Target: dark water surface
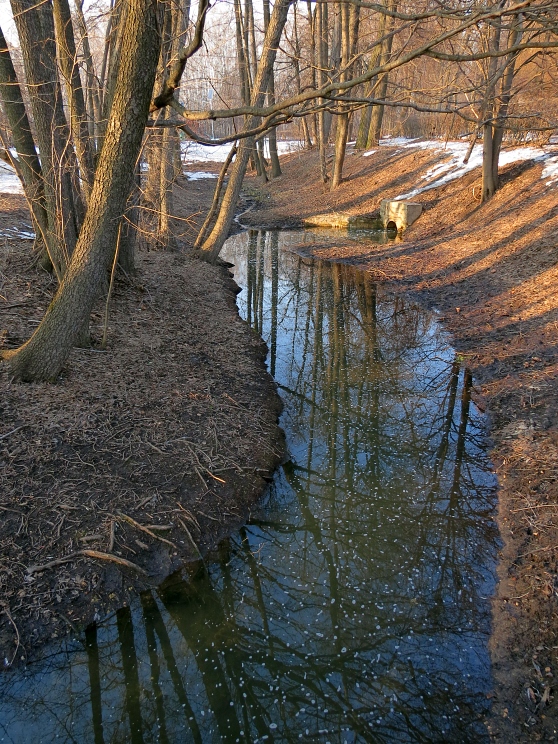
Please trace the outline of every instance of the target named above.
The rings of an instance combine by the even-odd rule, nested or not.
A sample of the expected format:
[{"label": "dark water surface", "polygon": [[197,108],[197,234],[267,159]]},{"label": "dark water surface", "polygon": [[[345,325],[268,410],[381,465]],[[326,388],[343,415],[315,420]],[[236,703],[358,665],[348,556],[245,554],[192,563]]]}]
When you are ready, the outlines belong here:
[{"label": "dark water surface", "polygon": [[42,662],[0,680],[0,742],[203,742],[348,742],[488,742],[483,722],[491,683],[487,644],[498,537],[494,521],[495,483],[486,454],[480,415],[470,400],[471,379],[429,311],[388,295],[351,267],[306,261],[283,248],[310,239],[299,233],[251,232],[230,239],[221,255],[235,265],[235,279],[244,288],[238,299],[241,312],[270,346],[269,364],[286,405],[281,422],[287,433],[290,459],[278,473],[263,503],[243,530],[222,545],[218,555],[189,585],[177,578],[87,633],[86,639],[52,650]]}]

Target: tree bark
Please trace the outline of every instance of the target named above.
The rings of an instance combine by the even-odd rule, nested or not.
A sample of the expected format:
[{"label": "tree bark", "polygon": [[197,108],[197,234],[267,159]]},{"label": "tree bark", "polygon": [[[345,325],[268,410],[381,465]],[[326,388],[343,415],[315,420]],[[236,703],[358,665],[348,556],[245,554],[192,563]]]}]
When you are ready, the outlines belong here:
[{"label": "tree bark", "polygon": [[[250,150],[254,148],[253,137],[241,140],[217,220],[211,232],[203,244],[199,254],[203,258],[213,262],[217,257],[228,234],[242,185],[248,161]],[[276,0],[265,39],[254,85],[251,106],[262,107],[282,34],[287,18],[288,10],[292,0]],[[259,122],[259,117],[250,115],[245,123],[245,130],[253,129]]]},{"label": "tree bark", "polygon": [[[271,165],[271,177],[274,178],[280,177],[282,174],[277,148],[277,137],[276,128],[271,128],[268,139]],[[275,78],[274,71],[272,70],[269,83],[267,102],[269,106],[275,105]],[[263,0],[264,22],[264,31],[266,34],[269,25],[270,13],[270,9],[269,0]]]},{"label": "tree bark", "polygon": [[87,106],[86,106],[89,134],[93,153],[97,153],[96,138],[96,132],[97,125],[101,117],[99,86],[95,71],[95,67],[89,41],[89,34],[83,10],[83,0],[75,0],[78,27],[80,32],[82,51],[87,73],[86,96]]},{"label": "tree bark", "polygon": [[29,341],[17,350],[2,353],[13,376],[24,381],[53,381],[58,376],[71,349],[88,319],[95,299],[106,285],[107,273],[114,255],[119,224],[127,201],[149,109],[159,51],[159,35],[157,25],[156,0],[129,0],[122,30],[121,56],[110,116],[98,164],[90,201],[78,242],[64,279],[43,320]]},{"label": "tree bark", "polygon": [[31,105],[41,159],[49,233],[48,244],[51,248],[51,257],[58,277],[62,277],[75,246],[83,212],[81,203],[75,189],[74,175],[76,171],[75,156],[68,146],[69,132],[64,114],[61,91],[57,75],[56,52],[52,6],[44,4],[38,4],[33,0],[12,0],[12,9],[21,45],[27,84],[32,87]]},{"label": "tree bark", "polygon": [[88,201],[92,187],[94,170],[93,159],[93,153],[90,140],[84,94],[77,59],[77,54],[69,5],[67,0],[53,0],[53,13],[58,51],[58,58],[63,79],[65,84],[70,116],[70,130],[76,153],[86,202]]},{"label": "tree bark", "polygon": [[1,29],[0,30],[0,95],[4,112],[11,130],[12,140],[16,150],[23,180],[23,186],[36,235],[36,239],[34,248],[42,265],[46,268],[52,267],[49,247],[46,242],[49,238],[48,219],[45,207],[42,171],[31,128],[18,80],[8,47]]},{"label": "tree bark", "polygon": [[[366,147],[376,146],[379,142],[381,135],[381,130],[385,107],[383,104],[377,104],[372,107],[370,124]],[[379,64],[385,64],[390,58],[393,41],[393,35],[389,34],[382,42]],[[387,93],[388,83],[388,73],[384,73],[378,78],[376,97],[381,100],[385,99]],[[388,0],[387,6],[389,10],[396,11],[397,4],[396,0]],[[385,30],[389,33],[393,26],[393,19],[386,19],[385,26]]]}]

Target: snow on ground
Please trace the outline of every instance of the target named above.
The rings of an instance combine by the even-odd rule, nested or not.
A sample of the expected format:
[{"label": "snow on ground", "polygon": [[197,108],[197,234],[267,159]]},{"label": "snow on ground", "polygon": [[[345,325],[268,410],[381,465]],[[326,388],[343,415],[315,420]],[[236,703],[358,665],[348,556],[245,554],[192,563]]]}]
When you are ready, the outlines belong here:
[{"label": "snow on ground", "polygon": [[218,175],[213,173],[200,171],[195,172],[185,171],[184,174],[189,181],[193,181],[205,179],[216,179]]},{"label": "snow on ground", "polygon": [[[191,141],[185,141],[181,143],[183,159],[185,163],[206,162],[211,162],[220,163],[224,162],[232,147],[232,143],[214,146],[210,145],[204,145]],[[303,149],[304,143],[295,140],[277,141],[278,154],[281,155],[296,151]],[[265,146],[265,151],[266,157],[269,157],[268,143],[266,139]]]},{"label": "snow on ground", "polygon": [[11,228],[9,227],[0,232],[0,238],[10,239],[35,240],[35,233],[31,231],[31,226],[28,226],[30,230],[19,230],[16,228]]},{"label": "snow on ground", "polygon": [[[445,143],[439,140],[421,140],[416,138],[388,137],[381,140],[380,145],[396,146],[403,149],[418,147],[422,149],[430,149],[436,151],[444,158],[442,162],[427,171],[422,177],[427,183],[395,198],[400,200],[413,198],[419,194],[447,183],[482,165],[482,143],[476,143],[466,165],[462,162],[469,147],[469,143],[452,141]],[[500,166],[527,160],[546,161],[550,164],[554,161],[554,168],[544,167],[542,179],[552,178],[551,182],[558,179],[558,166],[553,155],[555,148],[530,147],[518,147],[507,150],[502,150],[499,161]],[[372,154],[372,151],[364,155]]]},{"label": "snow on ground", "polygon": [[23,194],[23,190],[19,179],[12,168],[6,163],[0,161],[0,192],[4,193]]},{"label": "snow on ground", "polygon": [[542,174],[542,179],[547,179],[547,184],[556,183],[558,180],[558,155],[547,158]]},{"label": "snow on ground", "polygon": [[207,162],[213,162],[220,163],[224,162],[233,144],[210,146],[202,145],[196,142],[190,141],[183,141],[180,145],[184,163]]}]

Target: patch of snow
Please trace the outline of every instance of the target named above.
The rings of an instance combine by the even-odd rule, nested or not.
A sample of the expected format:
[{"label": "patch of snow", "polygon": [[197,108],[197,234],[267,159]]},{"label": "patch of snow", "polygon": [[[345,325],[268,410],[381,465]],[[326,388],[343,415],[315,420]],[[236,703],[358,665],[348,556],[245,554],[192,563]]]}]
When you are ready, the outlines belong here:
[{"label": "patch of snow", "polygon": [[[225,161],[232,147],[232,143],[221,145],[203,145],[199,143],[191,141],[183,141],[181,144],[181,150],[183,157],[185,163],[208,162],[212,162],[221,163]],[[295,140],[277,141],[278,154],[281,155],[295,151],[302,150],[304,146],[303,142]],[[265,146],[265,155],[269,156],[268,144],[266,139]]]},{"label": "patch of snow", "polygon": [[23,189],[20,181],[14,170],[6,163],[0,161],[0,193],[24,194]]},{"label": "patch of snow", "polygon": [[547,158],[542,174],[542,179],[548,179],[548,184],[554,183],[558,181],[558,155]]},{"label": "patch of snow", "polygon": [[3,230],[0,234],[0,238],[4,238],[10,240],[20,239],[23,240],[34,240],[36,236],[34,232],[24,230],[20,230],[16,228],[12,228],[8,227]]},{"label": "patch of snow", "polygon": [[205,179],[213,179],[219,177],[213,173],[200,171],[196,172],[191,172],[185,171],[184,175],[186,176],[189,181],[193,181]]},{"label": "patch of snow", "polygon": [[[399,146],[410,147],[415,146],[420,138],[394,137],[387,135],[380,140],[379,145],[382,146]],[[420,143],[421,145],[424,143]]]},{"label": "patch of snow", "polygon": [[366,152],[363,153],[363,157],[367,157],[372,155],[378,151],[375,148],[374,150],[370,150]]},{"label": "patch of snow", "polygon": [[295,140],[286,140],[284,141],[278,141],[277,144],[278,154],[281,155],[303,150],[304,148],[304,142]]},{"label": "patch of snow", "polygon": [[221,163],[225,161],[232,147],[232,143],[223,145],[210,146],[191,141],[186,141],[181,143],[181,151],[183,156],[184,162],[188,163],[203,162],[212,162]]},{"label": "patch of snow", "polygon": [[[425,149],[431,149],[443,154],[447,155],[447,159],[427,171],[422,178],[430,182],[425,185],[394,198],[402,200],[412,198],[428,190],[436,188],[460,177],[472,170],[482,165],[482,143],[475,144],[467,164],[462,163],[469,146],[467,142],[449,142],[445,145],[433,139],[421,142],[411,143],[403,146],[408,147],[419,146]],[[551,155],[541,147],[518,147],[510,150],[503,150],[500,155],[499,164],[503,166],[512,163],[528,160],[543,161]]]}]

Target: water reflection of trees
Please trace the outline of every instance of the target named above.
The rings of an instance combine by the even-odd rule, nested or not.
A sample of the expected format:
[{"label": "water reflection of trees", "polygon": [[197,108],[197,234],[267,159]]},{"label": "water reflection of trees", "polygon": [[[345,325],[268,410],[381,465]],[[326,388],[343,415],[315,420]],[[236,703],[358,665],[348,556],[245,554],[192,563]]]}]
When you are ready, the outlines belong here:
[{"label": "water reflection of trees", "polygon": [[[277,234],[250,233],[246,255],[229,253],[246,288],[241,298],[245,315],[270,344],[270,365],[285,396],[284,426],[290,430],[291,456],[271,488],[265,508],[234,538],[223,544],[215,561],[188,584],[175,577],[132,609],[124,607],[111,622],[87,632],[84,652],[69,655],[55,655],[35,676],[5,684],[2,726],[18,742],[18,709],[25,706],[46,740],[112,742],[328,741],[333,742],[443,742],[483,740],[484,695],[490,683],[484,646],[487,631],[495,536],[491,518],[493,496],[480,434],[470,410],[471,376],[452,355],[428,313],[399,298],[387,297],[366,277],[347,266],[308,263],[279,249]],[[65,714],[53,716],[54,701]]]}]

